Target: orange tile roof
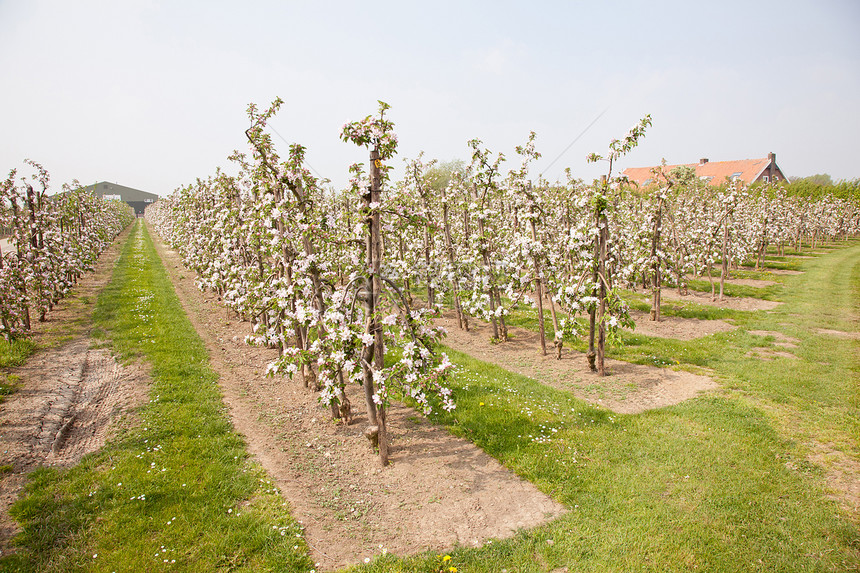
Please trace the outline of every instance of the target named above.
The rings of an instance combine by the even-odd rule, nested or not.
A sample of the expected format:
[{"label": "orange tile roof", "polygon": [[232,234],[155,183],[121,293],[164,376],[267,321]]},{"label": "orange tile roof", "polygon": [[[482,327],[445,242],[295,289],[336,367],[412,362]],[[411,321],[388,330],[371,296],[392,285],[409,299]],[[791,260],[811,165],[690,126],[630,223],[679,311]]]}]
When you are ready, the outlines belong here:
[{"label": "orange tile roof", "polygon": [[[701,178],[708,178],[709,186],[718,186],[725,182],[727,176],[730,180],[735,176],[747,184],[755,182],[765,171],[770,166],[771,158],[762,158],[760,159],[753,159],[685,164],[682,165],[694,168],[697,176]],[[623,173],[631,181],[635,181],[640,187],[652,183],[655,177],[651,171],[653,167],[626,168]],[[667,173],[672,169],[681,165],[665,165],[664,171]]]}]

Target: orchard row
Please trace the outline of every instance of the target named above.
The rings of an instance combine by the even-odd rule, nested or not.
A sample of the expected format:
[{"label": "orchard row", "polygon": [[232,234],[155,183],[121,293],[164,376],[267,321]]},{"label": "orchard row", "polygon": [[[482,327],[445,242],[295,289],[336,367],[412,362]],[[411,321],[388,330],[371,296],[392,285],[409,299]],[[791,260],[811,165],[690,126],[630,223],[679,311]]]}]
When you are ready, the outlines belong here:
[{"label": "orchard row", "polygon": [[638,144],[652,120],[647,116],[621,140],[613,140],[606,155],[592,154],[588,160],[606,163],[607,175],[589,185],[568,175],[565,183],[529,179],[529,165],[539,157],[533,135],[518,149],[515,168],[504,170],[505,156],[489,152],[480,140],[470,140],[471,162],[451,171],[419,158],[408,161],[404,180],[388,181],[397,142],[383,102],[378,116],[344,126],[341,138],[369,149],[369,163],[351,166],[351,188],[335,194],[303,167],[304,147],[293,144],[283,159],[264,128],[282,103],[279,99],[265,112],[250,105],[249,152],[233,154],[239,175],[216,174],[179,190],[149,207],[146,215],[159,234],[179,249],[187,265],[198,273],[200,288],[218,291],[227,305],[253,325],[247,342],[279,348],[281,357],[268,366],[270,375],[301,373],[305,384],[318,390],[335,417],[349,421],[351,407],[344,391],[347,382],[363,385],[374,438],[385,463],[384,409],[393,395],[408,395],[425,409],[455,407],[443,379],[451,363],[434,352],[433,341],[443,333],[429,321],[447,302],[464,329],[474,317],[492,323],[493,336],[502,343],[507,337],[506,315],[518,304],[537,306],[541,324],[548,305],[559,355],[565,336],[586,334],[577,316],[587,317],[590,365],[603,374],[604,344],[632,321],[619,289],[643,285],[653,292],[652,319],[659,320],[660,288],[665,281],[683,287],[689,274],[710,276],[716,295],[715,268],[723,280],[730,264],[755,258],[759,265],[768,246],[801,245],[801,240],[846,237],[860,231],[860,213],[853,202],[828,198],[815,201],[795,199],[775,185],[750,188],[732,182],[714,190],[689,171],[655,172],[658,185],[640,190],[613,176],[614,163]]},{"label": "orchard row", "polygon": [[34,320],[44,321],[47,313],[76,283],[85,272],[91,271],[99,255],[134,218],[133,210],[127,204],[116,201],[104,201],[83,190],[77,182],[64,186],[63,192],[48,197],[49,175],[41,165],[27,160],[34,173],[29,177],[19,177],[18,170],[12,170],[7,179],[0,184],[0,229],[9,235],[9,249],[0,251],[0,336],[8,340],[26,336]]}]

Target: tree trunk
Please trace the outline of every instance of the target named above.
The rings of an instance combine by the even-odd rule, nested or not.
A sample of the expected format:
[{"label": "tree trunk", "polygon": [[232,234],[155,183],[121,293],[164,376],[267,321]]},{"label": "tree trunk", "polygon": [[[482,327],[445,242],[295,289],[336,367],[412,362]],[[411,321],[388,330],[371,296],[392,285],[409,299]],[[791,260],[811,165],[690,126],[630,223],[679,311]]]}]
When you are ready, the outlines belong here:
[{"label": "tree trunk", "polygon": [[480,251],[484,268],[489,278],[490,286],[487,293],[490,299],[491,321],[493,333],[493,340],[498,341],[500,340],[498,321],[496,315],[496,295],[495,288],[492,284],[492,270],[488,250],[486,246],[483,221],[482,219],[478,219],[478,227]]},{"label": "tree trunk", "polygon": [[716,296],[715,285],[712,274],[712,265],[710,261],[706,266],[707,270],[707,274],[709,282],[711,289],[711,302],[716,301]]},{"label": "tree trunk", "polygon": [[546,345],[545,324],[543,310],[543,286],[540,278],[535,278],[535,284],[538,312],[539,331],[541,347],[541,352],[544,357],[547,353]]},{"label": "tree trunk", "polygon": [[[503,342],[508,341],[508,332],[504,315],[500,313],[499,316],[499,340]],[[493,286],[492,291],[496,301],[496,308],[503,308],[500,291],[497,286]]]},{"label": "tree trunk", "polygon": [[658,249],[661,233],[663,199],[658,199],[658,204],[652,237],[651,254],[652,276],[652,307],[650,313],[650,320],[660,322],[661,286],[661,267],[658,255]]},{"label": "tree trunk", "polygon": [[552,295],[548,293],[547,297],[550,304],[551,313],[554,330],[554,346],[556,350],[556,356],[557,360],[560,360],[563,346],[563,338],[560,333],[560,329],[558,317]]},{"label": "tree trunk", "polygon": [[[589,310],[589,344],[588,351],[586,356],[588,365],[591,371],[597,372],[596,361],[596,340],[597,326],[596,322],[597,316],[597,309],[596,304]],[[600,250],[599,245],[599,239],[595,236],[594,251],[594,268],[592,274],[592,289],[591,294],[593,298],[598,298],[598,290],[595,285],[599,282],[598,269],[598,263]]]},{"label": "tree trunk", "polygon": [[[376,312],[382,287],[381,274],[382,243],[381,238],[381,224],[379,210],[374,210],[369,217],[368,252],[368,260],[370,272],[369,290],[366,305],[367,311],[367,333],[373,335],[374,339],[372,346],[372,371],[365,363],[365,393],[369,398],[368,406],[375,410],[380,464],[384,466],[388,465],[389,448],[384,405],[375,403],[373,399],[374,392],[373,383],[373,370],[381,372],[384,368],[384,346],[382,329],[376,316]],[[368,209],[371,203],[381,204],[381,163],[378,150],[374,148],[370,155],[371,190],[365,197],[369,200],[366,205]]]},{"label": "tree trunk", "polygon": [[429,199],[426,192],[423,188],[420,181],[415,181],[418,186],[418,191],[421,198],[425,213],[427,217],[427,222],[424,228],[423,240],[424,244],[423,247],[425,263],[425,276],[427,293],[428,305],[431,309],[435,309],[435,289],[433,285],[434,276],[431,267],[431,255],[433,240],[433,236],[431,231],[432,223],[430,216],[431,212],[430,208]]},{"label": "tree trunk", "polygon": [[[404,278],[404,293],[410,306],[412,305],[412,300],[410,280],[408,274]],[[405,244],[402,234],[399,238],[399,244],[400,260],[406,260],[406,251]]]},{"label": "tree trunk", "polygon": [[[537,257],[533,257],[533,262],[535,270],[535,286],[538,310],[539,331],[542,355],[546,356],[547,352],[546,347],[545,324],[543,310],[543,286],[541,278],[541,271],[540,262]],[[533,241],[537,242],[537,236],[536,225],[534,221],[534,216],[530,220],[531,232]]]},{"label": "tree trunk", "polygon": [[442,214],[443,216],[443,229],[448,260],[450,271],[455,273],[452,282],[452,292],[453,302],[458,321],[459,328],[468,331],[468,323],[466,318],[463,313],[459,298],[458,277],[455,269],[456,265],[456,260],[449,222],[448,204],[446,191],[443,190]]},{"label": "tree trunk", "polygon": [[605,325],[606,303],[608,294],[607,289],[607,276],[606,267],[608,236],[608,221],[604,213],[601,211],[599,219],[599,250],[598,273],[600,275],[599,290],[599,304],[597,320],[598,324],[598,333],[596,350],[597,374],[602,377],[606,375],[605,362]]},{"label": "tree trunk", "polygon": [[[598,232],[595,241],[595,258],[593,278],[595,286],[592,291],[597,300],[597,308],[590,312],[589,349],[587,356],[590,369],[597,372],[599,376],[605,376],[605,320],[607,289],[606,285],[607,277],[606,266],[608,235],[608,221],[605,215],[606,206],[600,200],[595,210],[595,222]],[[608,190],[607,177],[601,176],[600,192],[603,196]]]},{"label": "tree trunk", "polygon": [[719,286],[719,299],[720,301],[724,300],[724,282],[727,277],[729,264],[728,257],[728,242],[729,238],[728,223],[728,216],[724,222],[724,230],[721,253],[722,259],[721,272]]}]

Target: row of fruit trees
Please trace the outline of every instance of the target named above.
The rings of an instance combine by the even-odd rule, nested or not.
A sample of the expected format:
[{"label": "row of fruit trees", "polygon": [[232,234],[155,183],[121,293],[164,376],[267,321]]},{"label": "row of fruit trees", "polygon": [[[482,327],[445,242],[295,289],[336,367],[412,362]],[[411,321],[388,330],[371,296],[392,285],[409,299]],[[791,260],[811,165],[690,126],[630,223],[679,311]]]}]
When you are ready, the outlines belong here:
[{"label": "row of fruit trees", "polygon": [[0,335],[8,341],[27,336],[34,320],[44,321],[48,312],[69,292],[85,272],[91,271],[100,254],[134,218],[133,209],[126,203],[102,200],[83,190],[77,182],[64,186],[61,193],[49,195],[49,173],[40,165],[32,161],[26,161],[33,174],[21,177],[15,168],[0,185],[0,228],[8,238],[8,248],[4,251],[0,246]]},{"label": "row of fruit trees", "polygon": [[769,246],[801,248],[803,240],[844,239],[860,232],[860,211],[852,201],[827,198],[815,201],[797,199],[772,184],[750,188],[730,181],[720,188],[709,187],[689,170],[655,170],[658,185],[638,190],[613,173],[616,161],[637,145],[652,122],[648,115],[621,140],[612,140],[605,155],[592,154],[587,160],[605,163],[607,175],[589,185],[572,177],[555,183],[530,178],[530,165],[539,157],[533,132],[517,152],[516,167],[503,171],[504,155],[488,150],[480,140],[470,140],[471,162],[455,172],[441,172],[433,161],[407,160],[406,177],[393,183],[389,177],[398,142],[382,102],[377,116],[345,125],[340,137],[368,150],[368,163],[352,165],[351,189],[334,193],[303,166],[305,149],[296,143],[282,159],[265,127],[282,103],[278,99],[266,111],[250,105],[249,152],[232,155],[239,174],[215,173],[148,207],[146,217],[197,274],[199,288],[216,291],[230,308],[252,325],[248,343],[278,348],[280,357],[269,365],[268,374],[300,374],[304,384],[318,391],[334,418],[350,423],[352,407],[344,390],[349,382],[362,385],[371,426],[366,432],[387,464],[386,408],[393,396],[409,397],[426,411],[455,408],[445,380],[453,365],[433,344],[445,333],[431,321],[448,307],[460,328],[469,330],[470,320],[479,319],[492,325],[492,337],[501,343],[507,339],[506,317],[516,306],[531,305],[537,309],[543,354],[547,353],[543,310],[549,308],[557,358],[566,337],[588,336],[588,365],[603,376],[605,344],[618,339],[619,328],[634,326],[621,289],[649,288],[653,298],[651,320],[660,320],[660,288],[667,283],[684,290],[689,275],[709,276],[713,297],[723,296],[723,283],[731,265],[753,260],[760,265]]}]

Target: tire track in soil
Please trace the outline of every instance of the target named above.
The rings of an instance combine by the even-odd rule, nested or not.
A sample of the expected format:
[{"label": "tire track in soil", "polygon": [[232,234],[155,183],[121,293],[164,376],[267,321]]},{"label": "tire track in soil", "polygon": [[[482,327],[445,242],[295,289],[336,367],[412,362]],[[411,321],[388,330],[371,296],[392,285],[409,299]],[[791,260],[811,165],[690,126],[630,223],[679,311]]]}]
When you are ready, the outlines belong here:
[{"label": "tire track in soil", "polygon": [[26,472],[40,465],[70,466],[76,463],[86,454],[97,450],[104,444],[110,422],[118,415],[128,411],[145,398],[145,385],[138,384],[146,377],[142,366],[121,367],[106,349],[90,349],[92,341],[88,339],[79,339],[61,347],[37,354],[23,366],[14,369],[12,373],[24,380],[24,385],[4,404],[0,417],[0,441],[3,445],[2,464],[12,464],[16,473]]},{"label": "tire track in soil", "polygon": [[[34,337],[42,347],[22,365],[8,372],[21,380],[20,387],[0,407],[0,465],[10,466],[12,470],[0,475],[0,552],[6,554],[16,549],[9,544],[18,530],[17,524],[9,515],[9,508],[18,498],[30,471],[41,465],[66,467],[78,463],[83,456],[101,448],[115,427],[115,422],[147,399],[149,377],[144,365],[120,366],[107,349],[92,349],[93,341],[86,335],[91,325],[92,303],[110,279],[115,262],[128,235],[126,230],[99,259],[95,272],[82,278],[69,297],[48,314],[48,321],[36,325]],[[59,345],[52,345],[58,336],[70,337],[72,341]]]},{"label": "tire track in soil", "polygon": [[354,420],[348,427],[331,422],[329,411],[318,403],[317,396],[297,380],[265,377],[266,364],[277,357],[277,350],[250,347],[243,342],[250,326],[234,319],[213,293],[201,293],[194,284],[194,273],[184,268],[178,254],[169,250],[150,228],[153,240],[188,316],[210,352],[211,367],[219,373],[219,382],[235,428],[245,437],[249,450],[274,480],[291,507],[292,514],[301,522],[318,571],[339,568],[379,554],[382,548],[399,555],[449,548],[456,544],[478,546],[490,539],[508,538],[518,530],[538,526],[566,512],[566,508],[521,479],[471,443],[433,425],[413,409],[395,403],[389,411],[387,420],[392,443],[390,466],[382,470],[363,433],[368,423],[359,386],[349,385],[347,394],[353,406]]}]

